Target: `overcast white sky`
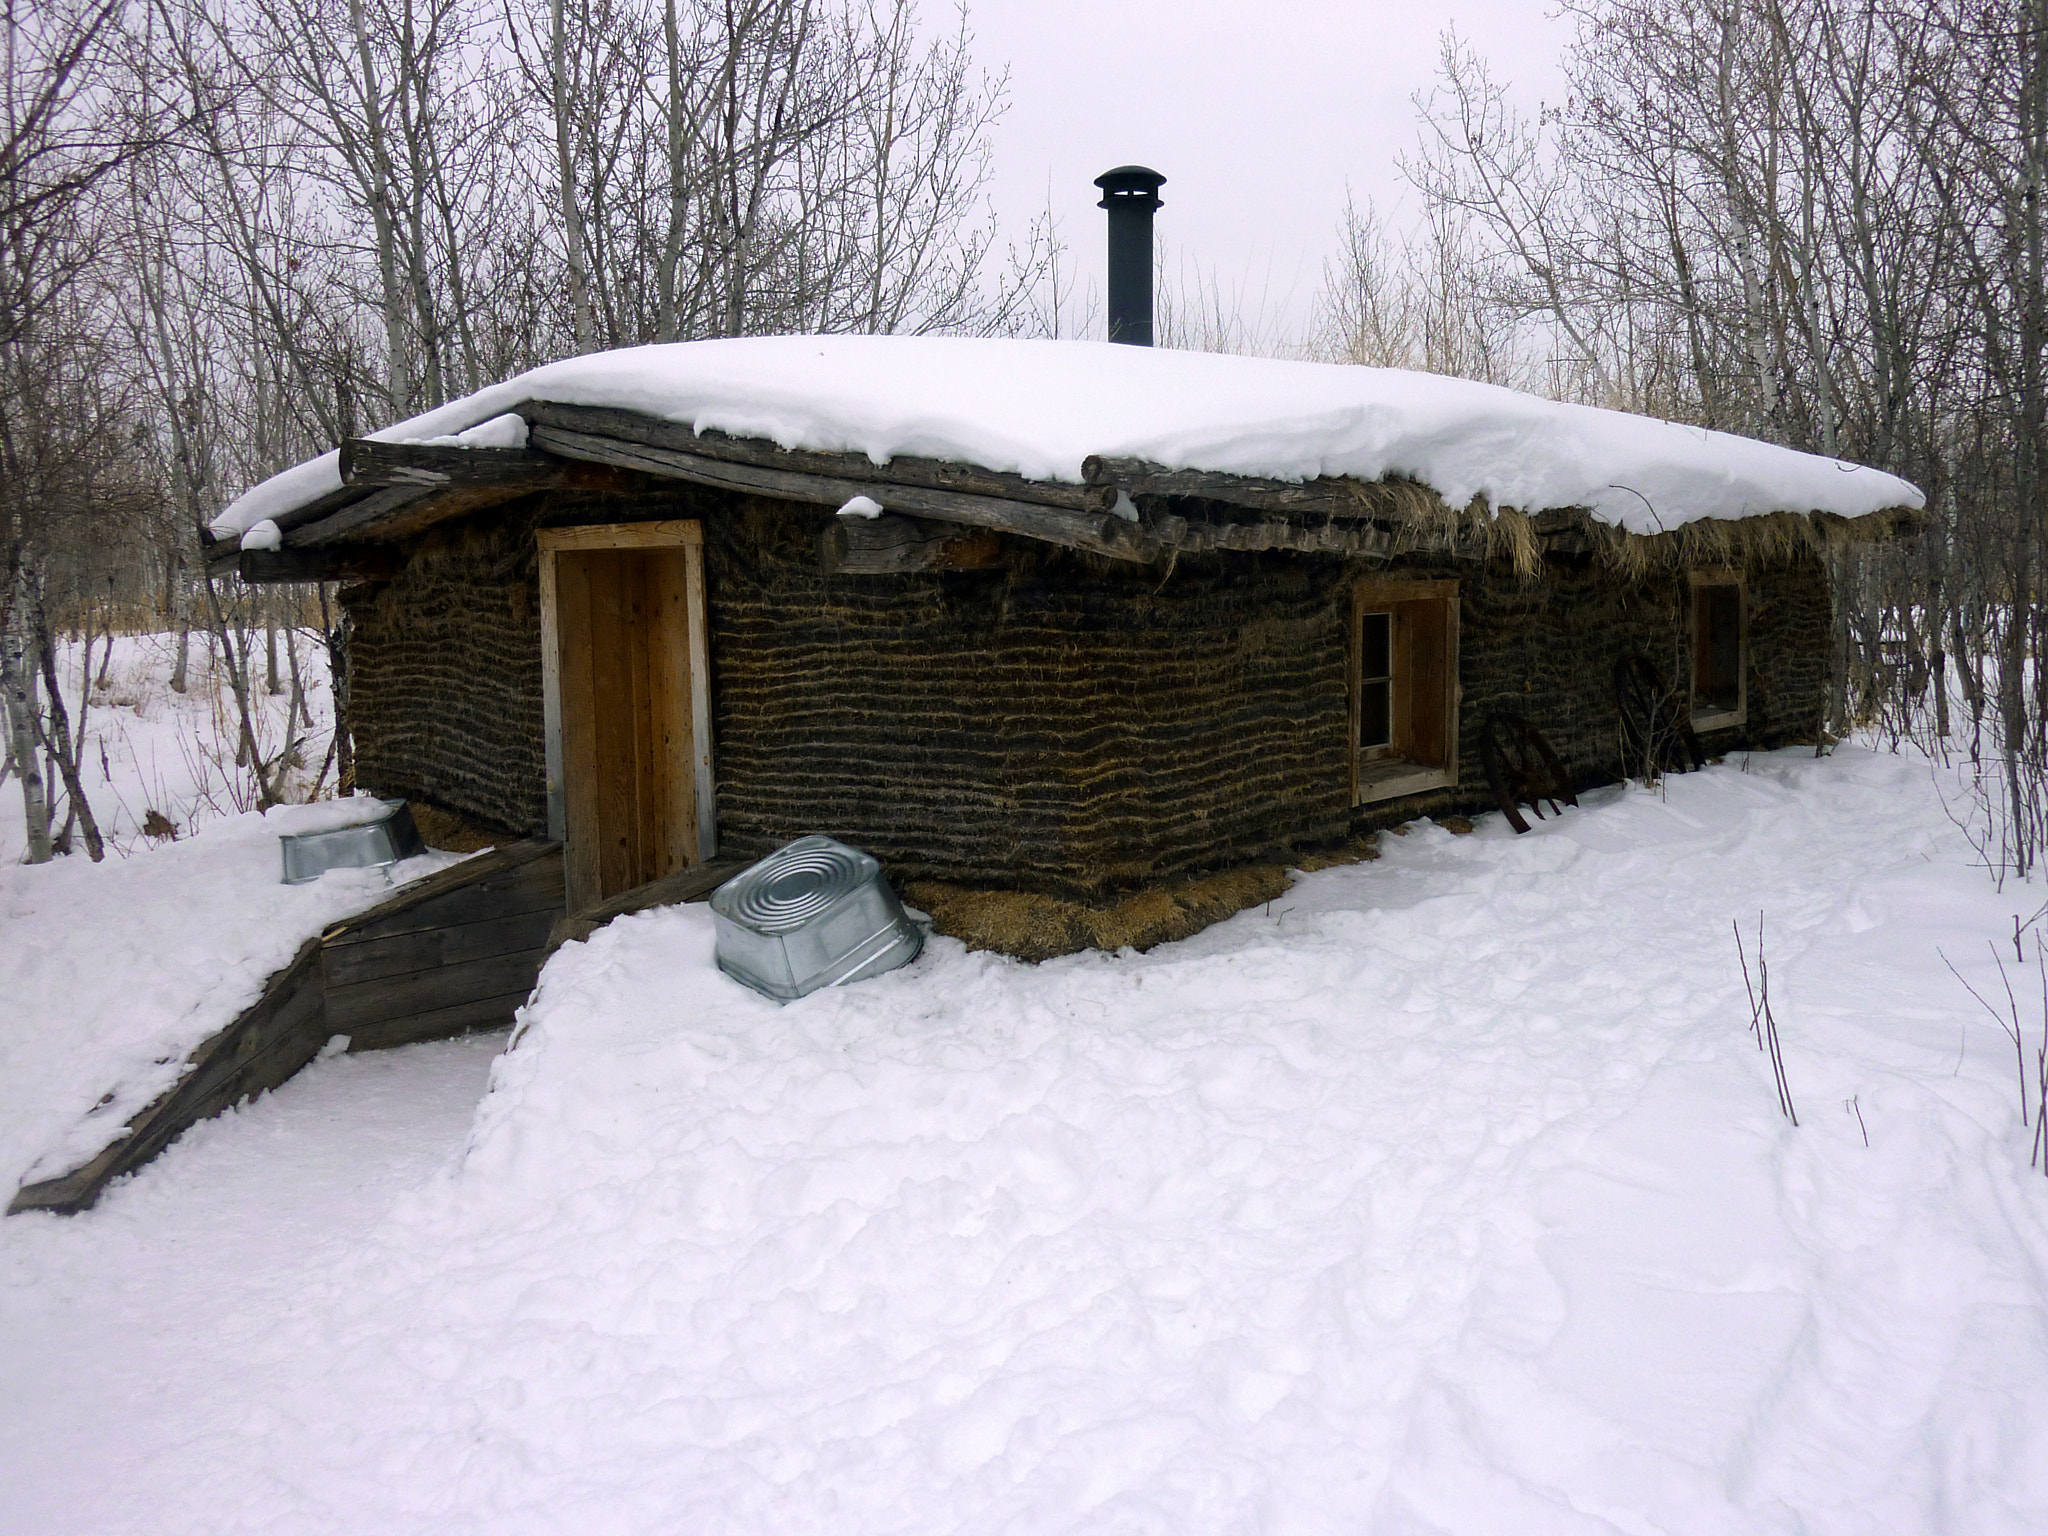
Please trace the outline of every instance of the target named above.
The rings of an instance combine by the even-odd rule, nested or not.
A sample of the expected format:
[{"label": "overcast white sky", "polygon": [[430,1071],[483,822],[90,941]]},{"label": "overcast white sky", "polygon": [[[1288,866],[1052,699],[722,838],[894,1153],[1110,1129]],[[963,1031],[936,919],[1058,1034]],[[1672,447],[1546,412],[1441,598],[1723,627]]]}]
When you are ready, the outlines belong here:
[{"label": "overcast white sky", "polygon": [[[1561,94],[1558,61],[1573,24],[1554,15],[1557,0],[1256,0],[1228,6],[1178,0],[970,0],[975,57],[985,69],[1010,68],[1009,110],[996,135],[994,196],[1005,233],[1020,233],[1048,199],[1081,278],[1100,290],[1105,220],[1092,179],[1112,166],[1139,162],[1168,176],[1156,232],[1175,269],[1204,269],[1270,330],[1305,322],[1349,187],[1396,217],[1413,208],[1394,158],[1417,143],[1413,95],[1433,81],[1439,36],[1449,24],[1474,41],[1528,109]],[[942,12],[928,0],[927,23],[940,24]]]}]

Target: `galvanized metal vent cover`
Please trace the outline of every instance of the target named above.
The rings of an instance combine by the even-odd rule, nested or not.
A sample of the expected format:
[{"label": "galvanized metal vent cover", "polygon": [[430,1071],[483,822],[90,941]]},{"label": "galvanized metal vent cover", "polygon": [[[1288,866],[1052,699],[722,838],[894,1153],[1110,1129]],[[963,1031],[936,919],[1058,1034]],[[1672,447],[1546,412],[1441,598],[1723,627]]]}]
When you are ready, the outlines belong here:
[{"label": "galvanized metal vent cover", "polygon": [[786,1002],[824,987],[880,974],[914,959],[922,947],[923,931],[909,921],[871,855],[815,833],[794,841],[720,886],[710,898],[716,934],[716,962],[727,974],[767,996]]}]

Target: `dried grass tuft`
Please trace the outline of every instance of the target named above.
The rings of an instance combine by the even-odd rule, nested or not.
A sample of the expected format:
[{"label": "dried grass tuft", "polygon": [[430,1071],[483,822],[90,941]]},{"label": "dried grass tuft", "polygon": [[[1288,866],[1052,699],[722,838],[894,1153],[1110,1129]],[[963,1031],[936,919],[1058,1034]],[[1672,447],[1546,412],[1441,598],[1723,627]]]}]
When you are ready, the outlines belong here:
[{"label": "dried grass tuft", "polygon": [[1140,951],[1192,935],[1244,909],[1274,899],[1288,888],[1287,870],[1277,865],[1262,865],[1156,886],[1099,906],[1026,892],[976,889],[932,881],[913,882],[904,888],[905,900],[931,914],[936,932],[962,940],[970,950],[994,951],[1033,963],[1091,948],[1114,951],[1128,947]]},{"label": "dried grass tuft", "polygon": [[1533,583],[1541,575],[1542,551],[1535,533],[1532,519],[1518,508],[1502,507],[1493,517],[1487,529],[1489,557],[1507,560],[1522,583]]},{"label": "dried grass tuft", "polygon": [[495,847],[511,839],[502,831],[494,830],[459,813],[416,800],[409,800],[408,804],[417,830],[427,847],[447,852],[472,853]]},{"label": "dried grass tuft", "polygon": [[1461,509],[1452,507],[1428,487],[1407,479],[1348,483],[1358,516],[1384,524],[1397,532],[1396,554],[1441,552],[1505,561],[1525,584],[1540,577],[1546,534],[1569,532],[1621,581],[1635,582],[1657,572],[1711,565],[1747,567],[1781,565],[1803,553],[1909,535],[1919,527],[1920,515],[1902,507],[1850,519],[1819,513],[1772,512],[1737,520],[1701,518],[1664,533],[1642,536],[1595,520],[1581,509],[1553,509],[1533,515],[1516,507],[1493,508],[1482,495]]},{"label": "dried grass tuft", "polygon": [[1381,856],[1378,832],[1371,832],[1333,849],[1304,854],[1296,859],[1292,867],[1309,873],[1376,860]]}]

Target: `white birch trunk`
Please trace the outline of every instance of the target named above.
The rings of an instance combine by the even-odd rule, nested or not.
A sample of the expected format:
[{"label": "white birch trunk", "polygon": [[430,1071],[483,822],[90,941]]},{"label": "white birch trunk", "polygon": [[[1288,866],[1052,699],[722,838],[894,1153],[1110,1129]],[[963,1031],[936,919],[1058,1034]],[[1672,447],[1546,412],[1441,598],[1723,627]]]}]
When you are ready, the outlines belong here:
[{"label": "white birch trunk", "polygon": [[12,622],[0,637],[0,696],[4,696],[10,750],[22,787],[29,864],[47,863],[53,857],[47,782],[35,741],[35,677],[28,663],[25,627],[25,602],[18,594]]}]

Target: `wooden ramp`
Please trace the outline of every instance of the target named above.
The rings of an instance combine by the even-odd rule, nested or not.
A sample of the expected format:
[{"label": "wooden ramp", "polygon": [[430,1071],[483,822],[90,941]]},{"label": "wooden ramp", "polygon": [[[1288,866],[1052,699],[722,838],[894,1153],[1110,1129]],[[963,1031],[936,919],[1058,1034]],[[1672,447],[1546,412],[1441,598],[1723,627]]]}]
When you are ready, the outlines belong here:
[{"label": "wooden ramp", "polygon": [[314,1058],[332,1036],[347,1035],[351,1051],[386,1048],[507,1025],[533,988],[554,926],[563,915],[563,862],[559,843],[526,841],[490,851],[402,888],[381,905],[334,925],[304,945],[287,967],[271,976],[260,998],[221,1031],[193,1050],[181,1081],[133,1119],[125,1136],[87,1163],[59,1177],[21,1187],[7,1213],[38,1209],[69,1214],[92,1207],[109,1182],[151,1160],[190,1125],[289,1078]]}]

